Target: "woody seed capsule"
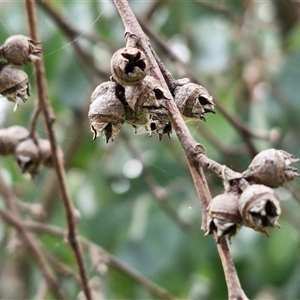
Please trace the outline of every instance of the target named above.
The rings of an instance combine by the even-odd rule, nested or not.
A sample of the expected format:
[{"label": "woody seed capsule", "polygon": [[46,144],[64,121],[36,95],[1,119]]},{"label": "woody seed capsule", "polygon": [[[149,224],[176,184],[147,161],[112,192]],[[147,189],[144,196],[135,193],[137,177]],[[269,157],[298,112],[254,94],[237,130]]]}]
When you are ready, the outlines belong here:
[{"label": "woody seed capsule", "polygon": [[239,211],[243,221],[243,225],[252,228],[256,231],[264,233],[268,235],[267,231],[267,227],[281,227],[278,223],[278,219],[281,213],[280,202],[279,198],[271,188],[264,185],[258,184],[250,185],[243,191],[238,200],[238,205]]},{"label": "woody seed capsule", "polygon": [[0,93],[10,101],[15,102],[15,110],[17,106],[17,97],[20,97],[24,102],[28,99],[30,86],[28,82],[28,76],[23,70],[19,69],[6,65],[0,65]]},{"label": "woody seed capsule", "polygon": [[22,172],[23,173],[28,173],[33,176],[37,174],[39,170],[41,165],[40,162],[40,156],[38,147],[35,141],[31,138],[27,138],[19,143],[16,148],[14,153],[15,159],[18,165]]},{"label": "woody seed capsule", "polygon": [[29,131],[25,128],[24,127],[15,125],[4,129],[0,129],[0,155],[8,155],[13,153],[16,147],[21,140],[26,139],[29,135]]},{"label": "woody seed capsule", "polygon": [[218,244],[223,237],[228,236],[229,240],[236,234],[238,230],[241,225],[242,220],[238,208],[238,195],[234,193],[226,192],[213,198],[209,205],[207,209],[207,231],[204,235],[212,234],[216,231],[217,239]]},{"label": "woody seed capsule", "polygon": [[297,172],[297,169],[290,166],[290,164],[298,161],[300,159],[295,159],[292,155],[285,151],[281,150],[271,149],[267,149],[257,154],[253,159],[247,170],[243,173],[243,177],[248,180],[254,182],[258,184],[263,184],[273,188],[277,188],[286,182],[292,180],[296,177],[300,176]]},{"label": "woody seed capsule", "polygon": [[37,54],[41,53],[42,49],[36,46],[41,43],[36,42],[29,38],[25,36],[21,35],[14,35],[7,39],[4,44],[0,49],[0,57],[4,58],[11,64],[19,66],[23,66],[40,59]]},{"label": "woody seed capsule", "polygon": [[123,105],[121,101],[117,98],[116,93],[116,85],[118,84],[113,82],[107,90],[105,89],[97,94],[97,97],[92,96],[94,101],[90,104],[90,107],[88,115],[90,119],[91,129],[94,134],[93,140],[95,139],[104,133],[107,143],[110,139],[112,141],[119,132],[121,127],[125,120],[125,110]]},{"label": "woody seed capsule", "polygon": [[142,81],[147,74],[149,66],[145,55],[142,51],[136,48],[132,47],[126,47],[118,50],[114,53],[111,59],[111,71],[113,79],[120,84],[125,87],[127,85],[133,85],[137,84]]},{"label": "woody seed capsule", "polygon": [[183,116],[187,118],[186,121],[191,121],[191,119],[200,119],[205,121],[204,114],[209,112],[214,113],[214,108],[215,104],[213,103],[212,96],[210,96],[208,92],[205,88],[200,85],[190,82],[188,78],[184,78],[177,81],[177,85],[174,91],[174,99],[178,108]]}]

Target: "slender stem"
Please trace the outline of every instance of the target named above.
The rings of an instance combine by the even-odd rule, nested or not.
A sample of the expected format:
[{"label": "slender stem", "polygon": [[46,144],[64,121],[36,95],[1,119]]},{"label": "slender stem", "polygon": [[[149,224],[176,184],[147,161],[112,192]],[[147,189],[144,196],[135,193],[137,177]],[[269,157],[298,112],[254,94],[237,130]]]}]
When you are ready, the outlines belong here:
[{"label": "slender stem", "polygon": [[[88,300],[92,299],[91,296],[91,292],[89,287],[87,273],[84,264],[82,252],[77,240],[76,223],[73,204],[68,191],[66,180],[66,176],[62,158],[59,154],[59,150],[53,125],[54,117],[48,95],[45,73],[43,62],[43,60],[39,60],[34,65],[35,80],[39,105],[44,117],[45,125],[52,152],[52,157],[54,161],[56,174],[58,181],[58,185],[64,207],[66,222],[67,222],[68,230],[67,239],[73,251],[81,280],[82,287],[85,295]],[[31,38],[36,41],[40,40],[38,28],[35,3],[31,0],[25,0],[25,4],[29,28]]]},{"label": "slender stem", "polygon": [[49,266],[46,258],[39,245],[35,240],[33,235],[24,227],[23,222],[19,216],[16,206],[16,200],[12,191],[8,188],[4,182],[3,178],[0,175],[0,192],[5,200],[10,211],[10,213],[5,212],[3,209],[0,209],[0,215],[3,220],[11,225],[16,228],[19,233],[21,237],[28,246],[42,273],[50,289],[57,299],[66,299],[62,293],[58,283],[51,270]]},{"label": "slender stem", "polygon": [[249,300],[247,296],[245,294],[242,288],[237,274],[226,242],[223,238],[217,245],[222,264],[228,288],[228,299],[231,300]]},{"label": "slender stem", "polygon": [[[107,264],[111,266],[117,270],[125,274],[135,282],[140,285],[146,289],[156,297],[162,299],[166,299],[175,300],[176,297],[153,282],[144,277],[140,274],[134,271],[127,266],[115,256],[105,251],[104,249],[88,240],[81,237],[79,237],[79,241],[85,249],[95,248],[107,258]],[[56,226],[46,224],[33,221],[27,221],[23,223],[25,223],[26,228],[38,234],[45,233],[58,237],[63,238],[65,235],[65,230],[62,229]]]}]

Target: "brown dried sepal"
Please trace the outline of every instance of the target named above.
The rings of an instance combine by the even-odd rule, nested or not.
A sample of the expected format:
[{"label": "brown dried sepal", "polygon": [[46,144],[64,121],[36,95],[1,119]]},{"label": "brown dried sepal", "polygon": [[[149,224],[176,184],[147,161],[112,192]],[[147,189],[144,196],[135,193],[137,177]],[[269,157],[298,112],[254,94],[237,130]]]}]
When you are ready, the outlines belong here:
[{"label": "brown dried sepal", "polygon": [[34,139],[30,137],[20,142],[15,149],[14,154],[15,159],[22,173],[28,173],[32,176],[35,176],[38,172],[41,166],[41,163],[39,149],[37,144],[35,140]]},{"label": "brown dried sepal", "polygon": [[110,139],[112,141],[119,132],[125,120],[125,109],[122,103],[116,95],[116,87],[117,83],[113,83],[104,93],[99,93],[98,95],[90,105],[90,107],[88,115],[90,119],[91,130],[94,134],[93,140],[101,135],[104,131],[107,143]]},{"label": "brown dried sepal", "polygon": [[205,121],[204,114],[209,113],[215,113],[214,109],[215,105],[212,99],[212,97],[205,88],[200,85],[190,82],[188,78],[184,78],[177,81],[177,85],[173,93],[174,95],[174,99],[178,108],[182,115],[189,119],[185,120],[188,121],[191,119],[200,119]]},{"label": "brown dried sepal", "polygon": [[140,50],[136,48],[132,47],[126,47],[118,50],[114,53],[111,59],[111,71],[113,79],[124,87],[128,85],[133,85],[137,84],[143,80],[147,74],[149,68],[147,59],[144,53]]},{"label": "brown dried sepal", "polygon": [[264,185],[258,184],[254,184],[248,186],[242,193],[239,198],[238,203],[239,211],[242,217],[243,221],[243,225],[252,228],[256,231],[261,232],[268,235],[267,230],[268,227],[281,227],[278,223],[278,219],[281,213],[280,202],[279,198],[271,188]]},{"label": "brown dried sepal", "polygon": [[0,93],[10,101],[15,102],[17,108],[17,97],[20,97],[24,102],[28,99],[30,87],[27,74],[23,70],[12,67],[8,65],[0,65]]},{"label": "brown dried sepal", "polygon": [[296,177],[300,176],[297,172],[297,169],[290,166],[290,164],[299,161],[299,159],[295,159],[292,155],[285,151],[281,150],[277,150],[272,148],[262,151],[255,156],[252,161],[247,170],[243,173],[243,177],[249,181],[259,184],[263,184],[273,188],[276,188],[282,185],[286,182],[292,180]]},{"label": "brown dried sepal", "polygon": [[6,155],[13,154],[14,151],[16,147],[20,141],[26,139],[29,135],[29,131],[25,128],[24,127],[15,125],[4,129],[0,129],[0,155]]},{"label": "brown dried sepal", "polygon": [[207,209],[207,231],[205,235],[213,234],[216,233],[218,244],[226,235],[230,241],[231,237],[235,235],[241,225],[242,220],[238,208],[238,195],[234,193],[226,192],[225,193],[218,195],[212,199]]},{"label": "brown dried sepal", "polygon": [[38,55],[42,50],[41,48],[37,47],[40,43],[33,40],[25,36],[21,35],[15,35],[8,38],[0,49],[0,56],[8,61],[8,63],[19,66],[23,66],[40,59]]}]

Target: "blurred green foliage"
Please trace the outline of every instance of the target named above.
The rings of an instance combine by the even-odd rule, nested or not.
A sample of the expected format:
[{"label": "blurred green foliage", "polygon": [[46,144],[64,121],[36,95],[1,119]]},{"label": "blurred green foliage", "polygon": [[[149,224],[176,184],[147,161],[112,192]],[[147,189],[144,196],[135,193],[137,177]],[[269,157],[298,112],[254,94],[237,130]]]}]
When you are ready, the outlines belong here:
[{"label": "blurred green foliage", "polygon": [[[227,289],[215,243],[211,237],[205,237],[200,229],[201,219],[200,205],[187,166],[183,152],[174,134],[160,143],[155,135],[150,138],[147,133],[134,134],[133,129],[126,124],[113,143],[105,144],[104,138],[93,142],[87,115],[90,94],[98,83],[109,80],[109,68],[111,52],[124,45],[123,35],[124,29],[113,3],[104,1],[49,2],[78,33],[71,41],[47,12],[43,5],[38,6],[39,23],[49,94],[56,118],[55,128],[58,140],[64,150],[68,149],[66,160],[67,178],[72,198],[81,215],[78,225],[80,234],[116,256],[128,266],[182,299],[227,299]],[[276,2],[261,2],[236,0],[200,3],[196,1],[129,2],[139,18],[145,19],[150,27],[159,33],[177,55],[188,64],[215,97],[226,109],[257,133],[280,132],[279,138],[274,140],[252,138],[252,142],[260,150],[270,147],[282,148],[300,158],[299,136],[300,38],[300,27],[296,24],[287,35],[282,35],[276,13]],[[250,299],[300,299],[298,279],[300,275],[299,248],[300,244],[299,219],[299,201],[285,187],[278,190],[282,200],[281,229],[270,230],[270,238],[243,228],[230,246],[243,288]],[[205,145],[208,156],[239,171],[246,170],[251,158],[242,138],[217,107],[217,114],[208,116],[206,123],[200,122],[188,126],[196,140]],[[41,280],[40,274],[34,262],[18,254],[18,249],[9,254],[8,245],[13,238],[13,231],[0,220],[0,299],[14,298],[34,299]],[[22,201],[29,204],[40,203],[46,207],[47,216],[43,221],[65,228],[64,214],[53,179],[53,170],[45,169],[31,181],[21,175],[11,157],[1,157],[1,167],[7,181]],[[110,268],[103,274],[97,272],[89,253],[85,252],[89,276],[99,278],[105,299],[155,299],[150,293],[116,269]],[[13,34],[28,34],[23,3],[18,2],[1,2],[0,21],[0,43]],[[26,70],[31,82],[31,98],[14,113],[12,104],[1,98],[0,124],[2,128],[16,124],[28,127],[36,96],[32,69],[29,65]],[[38,238],[45,248],[65,264],[75,270],[74,260],[69,247],[59,238],[44,234]],[[171,218],[145,182],[144,173],[169,195],[165,200],[182,221],[194,229],[191,233]],[[185,76],[184,71],[150,39],[154,48],[176,78]],[[86,68],[76,54],[74,47],[77,42],[92,59],[92,63],[88,68],[94,72],[93,78],[87,76]],[[71,280],[64,279],[62,285],[69,299],[74,299],[81,288]],[[223,191],[222,182],[212,174],[206,173],[213,196]],[[40,136],[46,137],[43,121],[39,120],[36,130]],[[98,42],[86,37],[91,33],[98,37]],[[94,70],[95,66],[108,76],[102,76]],[[299,179],[292,184],[295,189],[299,189]],[[45,195],[48,185],[52,184],[53,188]],[[11,279],[12,285],[7,288],[7,278]],[[131,148],[138,152],[142,159],[138,158]],[[28,213],[24,218],[35,218]]]}]

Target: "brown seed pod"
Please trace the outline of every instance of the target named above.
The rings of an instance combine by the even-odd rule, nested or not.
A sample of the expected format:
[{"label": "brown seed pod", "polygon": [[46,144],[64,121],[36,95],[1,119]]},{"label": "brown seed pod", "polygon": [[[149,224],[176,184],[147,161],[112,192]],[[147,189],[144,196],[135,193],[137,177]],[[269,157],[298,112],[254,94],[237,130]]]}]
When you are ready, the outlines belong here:
[{"label": "brown seed pod", "polygon": [[230,241],[231,237],[235,235],[241,225],[242,220],[238,208],[238,195],[234,193],[226,192],[225,193],[218,195],[212,199],[207,209],[207,231],[205,235],[213,234],[215,231],[217,236],[217,244],[227,235]]},{"label": "brown seed pod", "polygon": [[25,36],[21,35],[14,35],[7,39],[4,44],[0,49],[0,57],[4,58],[11,64],[19,66],[23,66],[40,59],[37,54],[41,53],[42,49],[37,47],[40,43],[36,42]]},{"label": "brown seed pod", "polygon": [[14,151],[16,147],[21,140],[26,139],[29,135],[29,131],[25,128],[21,126],[12,126],[4,129],[0,129],[0,155],[6,155],[13,154]]},{"label": "brown seed pod", "polygon": [[0,67],[0,93],[9,100],[16,103],[15,110],[17,106],[17,97],[20,97],[24,102],[28,99],[30,86],[28,82],[28,77],[26,73],[22,70],[6,65]]},{"label": "brown seed pod", "polygon": [[143,109],[156,108],[160,107],[159,101],[163,99],[170,99],[167,92],[162,88],[161,88],[159,83],[156,79],[151,76],[147,75],[142,81],[135,85],[131,86],[125,86],[125,97],[130,107],[134,111],[139,114]]},{"label": "brown seed pod", "polygon": [[243,173],[243,177],[248,180],[254,182],[258,184],[263,184],[273,188],[277,188],[286,182],[294,179],[295,177],[300,176],[297,172],[297,169],[290,166],[290,164],[299,161],[299,159],[295,159],[292,155],[285,151],[281,150],[277,150],[272,148],[262,151],[255,156],[252,161],[247,170]]},{"label": "brown seed pod", "polygon": [[16,148],[14,154],[15,159],[23,174],[24,173],[28,173],[33,176],[37,174],[40,168],[41,164],[39,149],[35,141],[31,138],[27,138],[19,143]]},{"label": "brown seed pod", "polygon": [[90,99],[90,103],[94,102],[95,99],[100,96],[106,93],[110,88],[115,89],[116,87],[116,83],[111,81],[106,81],[108,82],[104,82],[97,86],[93,92]]},{"label": "brown seed pod", "polygon": [[125,109],[122,103],[116,95],[116,83],[113,83],[105,93],[99,93],[98,97],[91,103],[88,115],[90,119],[91,129],[94,134],[93,140],[101,135],[103,131],[105,133],[107,143],[111,138],[112,142],[114,138],[119,132],[121,127],[125,120]]},{"label": "brown seed pod", "polygon": [[204,114],[209,112],[214,113],[214,108],[215,104],[213,103],[212,96],[210,96],[208,92],[205,88],[200,85],[190,82],[188,78],[184,78],[177,81],[177,85],[174,91],[174,99],[182,115],[186,117],[186,121],[190,121],[190,119],[200,119],[205,121]]},{"label": "brown seed pod", "polygon": [[142,81],[147,74],[149,66],[148,67],[148,62],[144,53],[140,50],[136,48],[132,47],[127,47],[117,50],[113,55],[111,61],[111,71],[113,79],[124,87],[128,85],[133,85],[137,84]]},{"label": "brown seed pod", "polygon": [[281,213],[280,202],[279,198],[271,188],[264,185],[258,184],[254,184],[248,186],[242,193],[239,198],[238,203],[239,211],[242,217],[243,221],[243,225],[252,228],[256,231],[264,233],[268,235],[266,228],[269,227],[280,227],[278,223],[278,219]]}]

